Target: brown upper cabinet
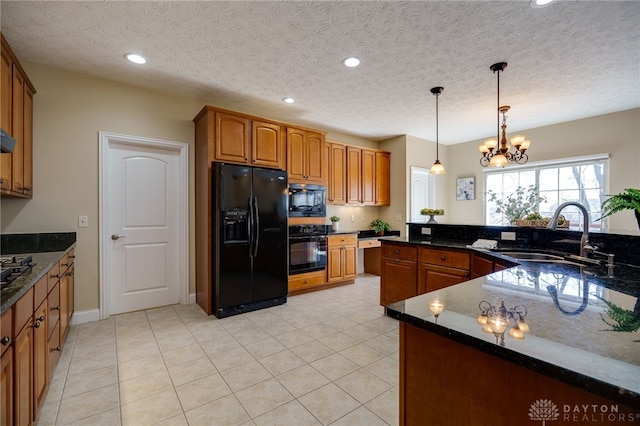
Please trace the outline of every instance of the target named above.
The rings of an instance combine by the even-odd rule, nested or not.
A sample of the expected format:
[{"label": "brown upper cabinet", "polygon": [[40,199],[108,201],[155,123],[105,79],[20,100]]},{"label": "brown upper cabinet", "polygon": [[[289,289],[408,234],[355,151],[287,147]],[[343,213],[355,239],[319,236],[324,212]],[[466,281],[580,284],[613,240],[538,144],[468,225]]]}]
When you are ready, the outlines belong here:
[{"label": "brown upper cabinet", "polygon": [[329,163],[328,202],[332,204],[369,205],[390,205],[390,156],[389,152],[330,142],[328,142]]},{"label": "brown upper cabinet", "polygon": [[213,161],[264,167],[284,170],[286,164],[283,126],[278,124],[235,113],[206,106],[194,119],[197,128],[203,129],[209,145],[209,161]]},{"label": "brown upper cabinet", "polygon": [[33,124],[33,97],[36,91],[3,35],[1,39],[0,84],[1,93],[0,110],[0,127],[17,141],[13,153],[2,153],[0,163],[0,194],[25,198],[32,198],[33,191],[32,170]]},{"label": "brown upper cabinet", "polygon": [[344,144],[329,142],[326,145],[328,149],[328,163],[329,167],[328,178],[327,203],[331,204],[336,204],[340,205],[346,203],[345,185],[346,179],[346,148]]},{"label": "brown upper cabinet", "polygon": [[289,127],[287,129],[287,169],[289,182],[302,183],[313,183],[326,185],[327,179],[324,172],[328,169],[325,165],[326,161],[325,137],[322,133]]}]

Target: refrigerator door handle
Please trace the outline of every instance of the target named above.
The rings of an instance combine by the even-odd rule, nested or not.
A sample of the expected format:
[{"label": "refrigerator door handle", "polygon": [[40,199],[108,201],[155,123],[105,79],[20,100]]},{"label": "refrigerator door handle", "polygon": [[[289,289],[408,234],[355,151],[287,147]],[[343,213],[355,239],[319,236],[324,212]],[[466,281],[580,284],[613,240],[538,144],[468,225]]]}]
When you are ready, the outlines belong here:
[{"label": "refrigerator door handle", "polygon": [[254,212],[253,216],[254,220],[254,228],[253,251],[253,257],[257,256],[259,241],[259,228],[260,230],[258,203],[257,197],[253,197],[253,204]]},{"label": "refrigerator door handle", "polygon": [[255,232],[254,225],[253,212],[252,197],[248,197],[248,218],[247,222],[248,238],[249,248],[248,253],[249,257],[253,257],[253,243],[255,236],[254,237]]}]

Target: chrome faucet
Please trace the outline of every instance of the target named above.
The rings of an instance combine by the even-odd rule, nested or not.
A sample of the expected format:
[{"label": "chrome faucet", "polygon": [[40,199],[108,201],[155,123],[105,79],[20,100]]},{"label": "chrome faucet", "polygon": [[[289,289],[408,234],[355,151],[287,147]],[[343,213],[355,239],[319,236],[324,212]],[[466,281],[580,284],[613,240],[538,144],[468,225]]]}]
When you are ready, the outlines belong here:
[{"label": "chrome faucet", "polygon": [[586,258],[589,253],[595,251],[594,247],[590,245],[588,233],[590,220],[589,219],[589,213],[584,205],[577,202],[570,201],[562,204],[557,208],[551,220],[547,226],[547,229],[556,230],[557,228],[557,222],[561,211],[566,207],[570,205],[576,206],[582,211],[583,217],[583,233],[581,238],[580,247],[580,256]]}]

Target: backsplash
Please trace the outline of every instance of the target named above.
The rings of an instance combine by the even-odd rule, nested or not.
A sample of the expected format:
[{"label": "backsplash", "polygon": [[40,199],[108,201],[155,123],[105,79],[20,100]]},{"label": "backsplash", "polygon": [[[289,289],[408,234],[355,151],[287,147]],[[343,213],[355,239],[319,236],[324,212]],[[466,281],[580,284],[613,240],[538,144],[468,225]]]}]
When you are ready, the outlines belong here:
[{"label": "backsplash", "polygon": [[72,244],[76,242],[76,232],[61,232],[59,233],[39,233],[17,234],[4,234],[0,235],[0,250],[1,254],[15,254],[58,251],[63,251],[69,248]]}]

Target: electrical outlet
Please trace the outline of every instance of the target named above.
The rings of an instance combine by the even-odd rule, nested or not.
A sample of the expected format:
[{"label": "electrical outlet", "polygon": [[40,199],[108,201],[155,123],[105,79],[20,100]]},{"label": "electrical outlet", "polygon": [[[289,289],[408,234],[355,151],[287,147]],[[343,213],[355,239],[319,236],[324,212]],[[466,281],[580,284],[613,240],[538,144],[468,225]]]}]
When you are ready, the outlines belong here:
[{"label": "electrical outlet", "polygon": [[514,232],[501,232],[501,240],[517,241],[516,240],[516,233]]},{"label": "electrical outlet", "polygon": [[421,234],[424,235],[431,235],[431,228],[429,227],[422,227],[421,230]]},{"label": "electrical outlet", "polygon": [[87,228],[88,226],[88,216],[79,216],[78,219],[78,227],[83,228]]},{"label": "electrical outlet", "polygon": [[351,221],[354,222],[355,222],[355,215],[351,215]]}]

